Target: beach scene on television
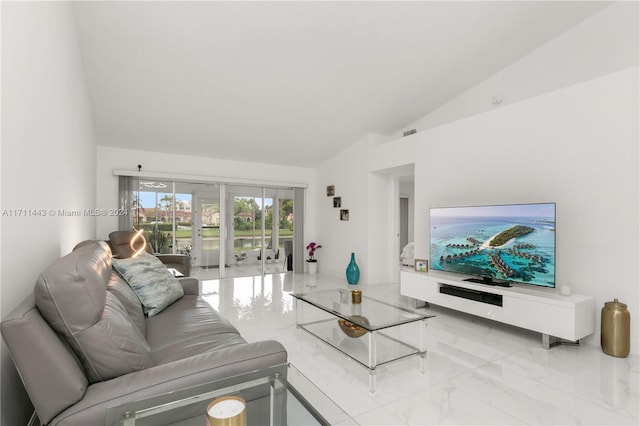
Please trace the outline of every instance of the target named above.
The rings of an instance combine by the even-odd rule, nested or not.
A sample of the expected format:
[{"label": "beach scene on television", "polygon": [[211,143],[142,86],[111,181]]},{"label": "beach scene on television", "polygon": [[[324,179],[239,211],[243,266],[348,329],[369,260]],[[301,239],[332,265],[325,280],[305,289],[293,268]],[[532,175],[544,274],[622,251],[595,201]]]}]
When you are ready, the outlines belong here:
[{"label": "beach scene on television", "polygon": [[513,282],[518,282],[548,287],[555,287],[555,203],[493,206],[436,208],[430,210],[430,260],[432,269]]}]

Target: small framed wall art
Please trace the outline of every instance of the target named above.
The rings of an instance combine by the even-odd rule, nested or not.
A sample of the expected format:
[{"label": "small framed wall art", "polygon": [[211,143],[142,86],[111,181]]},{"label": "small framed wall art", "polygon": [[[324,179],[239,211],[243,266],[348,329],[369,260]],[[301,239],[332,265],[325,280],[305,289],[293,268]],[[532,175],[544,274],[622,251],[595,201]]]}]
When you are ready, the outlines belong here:
[{"label": "small framed wall art", "polygon": [[340,220],[343,221],[348,221],[349,219],[349,210],[347,209],[341,209],[340,212]]},{"label": "small framed wall art", "polygon": [[335,187],[334,185],[330,185],[326,187],[326,195],[329,196],[334,196],[335,192]]},{"label": "small framed wall art", "polygon": [[340,208],[341,206],[341,197],[333,197],[333,207],[336,208]]},{"label": "small framed wall art", "polygon": [[420,272],[428,272],[428,260],[424,259],[415,259],[414,262],[414,267],[415,271]]}]

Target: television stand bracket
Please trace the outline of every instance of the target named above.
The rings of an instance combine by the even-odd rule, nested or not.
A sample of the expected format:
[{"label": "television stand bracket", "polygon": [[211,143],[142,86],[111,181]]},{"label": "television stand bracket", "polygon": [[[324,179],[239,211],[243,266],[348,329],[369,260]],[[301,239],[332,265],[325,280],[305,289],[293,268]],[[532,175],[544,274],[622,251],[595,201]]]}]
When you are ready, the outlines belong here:
[{"label": "television stand bracket", "polygon": [[484,278],[465,278],[467,279],[463,279],[463,281],[476,283],[500,287],[504,287],[508,288],[513,286],[511,283],[507,281],[496,280]]},{"label": "television stand bracket", "polygon": [[543,333],[542,336],[542,345],[544,349],[548,350],[556,346],[562,345],[566,345],[579,346],[579,340],[575,341],[575,342],[563,339]]}]

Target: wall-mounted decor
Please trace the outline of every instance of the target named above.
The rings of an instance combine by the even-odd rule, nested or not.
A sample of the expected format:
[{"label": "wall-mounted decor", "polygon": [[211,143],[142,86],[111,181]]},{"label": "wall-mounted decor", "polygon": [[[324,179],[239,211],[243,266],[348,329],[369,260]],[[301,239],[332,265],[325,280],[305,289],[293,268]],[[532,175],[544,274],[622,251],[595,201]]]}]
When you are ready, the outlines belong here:
[{"label": "wall-mounted decor", "polygon": [[344,221],[348,221],[349,219],[349,210],[347,209],[341,209],[340,212],[340,220]]},{"label": "wall-mounted decor", "polygon": [[420,272],[428,272],[428,260],[424,259],[415,259],[414,267],[415,271]]},{"label": "wall-mounted decor", "polygon": [[329,196],[334,196],[335,192],[335,187],[334,185],[330,185],[326,187],[326,195]]},{"label": "wall-mounted decor", "polygon": [[336,208],[340,208],[341,206],[341,197],[334,197],[333,200],[333,207]]}]

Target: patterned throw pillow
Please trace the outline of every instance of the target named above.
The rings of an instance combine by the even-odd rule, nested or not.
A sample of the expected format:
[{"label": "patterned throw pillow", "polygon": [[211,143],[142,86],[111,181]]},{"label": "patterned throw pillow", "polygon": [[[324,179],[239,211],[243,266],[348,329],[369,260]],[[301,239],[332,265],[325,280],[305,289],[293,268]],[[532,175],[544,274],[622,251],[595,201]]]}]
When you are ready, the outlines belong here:
[{"label": "patterned throw pillow", "polygon": [[151,254],[144,253],[137,257],[125,259],[118,259],[114,258],[112,261],[115,269],[127,282],[131,287],[139,298],[143,306],[145,313],[149,318],[159,313],[177,300],[183,297],[184,293],[182,286],[178,281],[168,270],[161,261]]}]

